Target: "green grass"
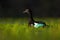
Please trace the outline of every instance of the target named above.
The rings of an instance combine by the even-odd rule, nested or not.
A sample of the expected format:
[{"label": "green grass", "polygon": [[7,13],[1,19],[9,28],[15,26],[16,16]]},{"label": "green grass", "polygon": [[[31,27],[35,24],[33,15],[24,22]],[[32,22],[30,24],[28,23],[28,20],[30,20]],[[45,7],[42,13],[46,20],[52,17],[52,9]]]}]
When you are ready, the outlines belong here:
[{"label": "green grass", "polygon": [[11,18],[0,18],[0,40],[60,40],[60,19],[58,18],[33,18],[38,21],[42,20],[42,21],[47,22],[45,23],[49,25],[49,27],[47,28],[38,28],[28,27],[27,23],[28,25],[28,21],[27,18],[19,18],[15,19]]}]

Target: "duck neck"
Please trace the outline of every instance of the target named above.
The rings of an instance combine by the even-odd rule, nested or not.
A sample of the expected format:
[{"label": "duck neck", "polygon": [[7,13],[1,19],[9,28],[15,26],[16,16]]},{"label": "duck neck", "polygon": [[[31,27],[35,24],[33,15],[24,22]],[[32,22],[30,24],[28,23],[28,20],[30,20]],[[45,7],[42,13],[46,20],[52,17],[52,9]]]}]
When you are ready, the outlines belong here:
[{"label": "duck neck", "polygon": [[30,21],[34,21],[32,14],[31,12],[29,15],[29,19]]}]

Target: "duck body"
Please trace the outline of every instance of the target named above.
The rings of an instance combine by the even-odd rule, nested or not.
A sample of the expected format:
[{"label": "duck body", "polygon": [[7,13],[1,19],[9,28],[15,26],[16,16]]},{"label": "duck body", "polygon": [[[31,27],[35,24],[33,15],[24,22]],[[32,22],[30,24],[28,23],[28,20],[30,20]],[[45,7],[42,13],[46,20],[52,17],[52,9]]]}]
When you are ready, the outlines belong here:
[{"label": "duck body", "polygon": [[43,29],[46,25],[46,23],[42,21],[29,21],[28,26],[29,24],[32,28],[32,26],[36,28],[43,27]]},{"label": "duck body", "polygon": [[34,26],[35,28],[44,27],[46,26],[46,23],[41,21],[39,22],[34,22]]}]

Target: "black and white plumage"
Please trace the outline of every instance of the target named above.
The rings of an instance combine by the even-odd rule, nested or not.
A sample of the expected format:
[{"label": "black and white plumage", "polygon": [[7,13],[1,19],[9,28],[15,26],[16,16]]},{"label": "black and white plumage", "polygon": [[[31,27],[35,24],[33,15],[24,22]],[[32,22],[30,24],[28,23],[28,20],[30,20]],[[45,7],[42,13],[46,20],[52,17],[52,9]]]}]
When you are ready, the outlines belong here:
[{"label": "black and white plumage", "polygon": [[28,25],[31,26],[35,27],[36,28],[41,27],[45,27],[46,25],[46,23],[42,21],[35,21],[33,18],[31,9],[27,9],[22,13],[27,13],[29,16]]}]

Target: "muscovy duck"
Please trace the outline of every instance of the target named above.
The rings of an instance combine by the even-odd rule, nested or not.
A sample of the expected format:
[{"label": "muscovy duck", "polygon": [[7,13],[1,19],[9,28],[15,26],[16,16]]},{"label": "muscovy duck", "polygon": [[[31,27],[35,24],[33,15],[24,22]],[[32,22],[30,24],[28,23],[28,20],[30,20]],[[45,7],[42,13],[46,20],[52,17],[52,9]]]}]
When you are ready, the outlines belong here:
[{"label": "muscovy duck", "polygon": [[32,26],[36,28],[43,27],[43,29],[46,25],[46,23],[42,21],[35,21],[33,18],[31,9],[24,9],[26,10],[22,12],[25,13],[29,15],[28,26]]}]

